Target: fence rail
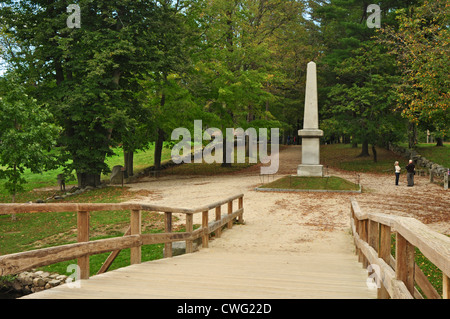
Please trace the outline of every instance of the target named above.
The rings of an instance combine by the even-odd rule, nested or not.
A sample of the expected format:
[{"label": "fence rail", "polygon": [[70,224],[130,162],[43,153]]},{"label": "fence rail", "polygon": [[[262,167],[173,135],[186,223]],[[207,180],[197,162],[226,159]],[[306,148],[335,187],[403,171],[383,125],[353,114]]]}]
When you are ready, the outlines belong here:
[{"label": "fence rail", "polygon": [[[442,271],[443,277],[443,288],[442,297],[450,300],[450,238],[434,231],[416,219],[377,213],[363,213],[355,199],[351,199],[351,223],[354,240],[357,250],[359,261],[363,263],[363,267],[377,271],[375,278],[381,285],[378,289],[378,298],[382,299],[389,298],[399,298],[404,299],[421,298],[440,299],[440,295],[430,283],[427,278],[415,263],[415,246],[419,249],[426,258]],[[396,259],[391,255],[391,233],[395,233],[395,251]],[[422,290],[423,295],[417,290],[416,285]]]},{"label": "fence rail", "polygon": [[[193,253],[193,240],[202,237],[202,247],[208,247],[209,235],[213,232],[219,238],[223,227],[232,228],[234,218],[243,223],[243,194],[239,194],[220,201],[193,209],[162,206],[157,205],[134,203],[97,203],[89,204],[63,203],[41,204],[0,204],[0,215],[16,213],[59,212],[68,212],[73,211],[77,212],[77,243],[46,248],[0,256],[0,275],[16,274],[31,269],[73,259],[77,259],[80,272],[80,279],[89,279],[89,256],[106,252],[112,252],[98,273],[106,271],[120,250],[130,248],[130,264],[141,263],[141,249],[142,245],[165,243],[165,257],[172,257],[172,242],[179,241],[186,241],[186,253]],[[124,236],[120,237],[90,241],[89,238],[90,212],[108,210],[130,210],[130,226]],[[164,213],[165,227],[164,233],[148,234],[141,234],[141,211],[151,211]],[[172,218],[175,213],[185,215],[186,232],[172,232]],[[193,216],[198,213],[202,213],[202,223],[200,228],[194,230]],[[215,221],[209,221],[209,211],[215,209]],[[221,206],[227,204],[227,214],[222,215]],[[233,210],[233,203],[236,199],[238,203],[237,209]]]}]

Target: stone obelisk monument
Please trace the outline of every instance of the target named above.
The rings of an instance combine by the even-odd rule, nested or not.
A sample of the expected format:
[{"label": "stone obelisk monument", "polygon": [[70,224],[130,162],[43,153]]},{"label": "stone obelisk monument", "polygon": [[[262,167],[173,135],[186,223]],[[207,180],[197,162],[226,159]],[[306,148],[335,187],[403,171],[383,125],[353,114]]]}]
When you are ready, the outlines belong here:
[{"label": "stone obelisk monument", "polygon": [[315,62],[309,62],[307,66],[306,88],[303,129],[299,130],[298,134],[302,139],[302,164],[298,165],[297,172],[297,176],[323,176],[323,165],[320,165],[320,137],[323,136],[323,131],[318,128],[318,104],[317,89],[316,66]]}]

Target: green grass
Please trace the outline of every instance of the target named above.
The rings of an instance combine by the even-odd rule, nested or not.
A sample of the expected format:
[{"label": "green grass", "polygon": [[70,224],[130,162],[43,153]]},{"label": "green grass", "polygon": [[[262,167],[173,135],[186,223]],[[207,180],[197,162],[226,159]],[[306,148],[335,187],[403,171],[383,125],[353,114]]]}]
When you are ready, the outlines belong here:
[{"label": "green grass", "polygon": [[[58,174],[62,173],[62,169],[44,171],[42,174],[32,174],[29,170],[25,170],[24,177],[28,182],[24,184],[25,192],[16,194],[16,202],[21,203],[29,201],[33,201],[39,198],[45,198],[54,194],[54,191],[42,192],[37,193],[32,191],[38,188],[52,187],[57,186],[57,182],[56,178]],[[136,152],[134,156],[134,168],[136,173],[154,164],[154,147],[151,146],[148,150]],[[123,165],[124,163],[122,150],[118,148],[114,150],[116,155],[106,158],[106,164],[111,168],[116,165]],[[6,203],[11,202],[11,197],[3,185],[5,181],[0,179],[0,202]],[[170,160],[171,155],[171,150],[167,148],[163,148],[162,157],[162,161]],[[66,189],[70,188],[71,185],[77,185],[77,181],[71,181],[66,183]],[[102,180],[109,180],[110,173],[106,175],[102,175]]]},{"label": "green grass", "polygon": [[290,176],[286,176],[264,185],[260,187],[263,188],[291,189],[316,190],[353,190],[351,191],[359,190],[359,186],[342,178],[334,176],[326,177],[308,177]]},{"label": "green grass", "polygon": [[392,152],[380,147],[376,147],[377,155],[377,162],[374,162],[371,149],[369,148],[370,157],[357,157],[361,152],[361,147],[354,148],[349,144],[332,144],[330,145],[322,145],[320,151],[321,160],[322,164],[348,171],[371,173],[392,173],[394,169],[394,162],[399,161],[401,166],[403,160],[405,166],[408,162]]},{"label": "green grass", "polygon": [[417,152],[422,156],[426,158],[431,161],[441,165],[445,167],[450,167],[450,143],[444,143],[444,147],[436,147],[435,144],[429,144],[423,143],[417,145]]}]

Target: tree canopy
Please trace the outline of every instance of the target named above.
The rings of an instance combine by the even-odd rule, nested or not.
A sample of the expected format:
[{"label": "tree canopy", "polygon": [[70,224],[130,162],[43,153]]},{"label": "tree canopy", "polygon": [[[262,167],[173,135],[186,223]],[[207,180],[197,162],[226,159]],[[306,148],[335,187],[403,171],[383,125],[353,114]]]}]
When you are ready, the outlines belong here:
[{"label": "tree canopy", "polygon": [[[122,147],[126,170],[133,175],[133,153],[155,143],[155,166],[160,165],[162,146],[169,140],[171,131],[180,126],[193,130],[194,119],[202,120],[204,128],[217,127],[224,132],[226,127],[280,127],[283,142],[302,128],[306,67],[310,60],[318,63],[319,109],[325,142],[343,141],[363,144],[361,155],[367,155],[368,144],[381,145],[401,140],[409,131],[413,136],[418,129],[430,129],[441,142],[449,135],[448,48],[449,7],[447,1],[397,0],[379,0],[381,28],[368,28],[368,2],[356,0],[214,0],[150,0],[138,1],[126,0],[72,1],[79,10],[79,25],[74,25],[67,1],[5,0],[0,5],[0,54],[7,67],[1,84],[15,89],[2,90],[3,107],[22,113],[21,107],[25,106],[39,113],[41,124],[36,129],[60,128],[56,137],[61,166],[76,173],[80,186],[100,184],[100,174],[110,171],[104,160],[113,154],[113,148]],[[5,113],[1,121],[10,121],[12,115]],[[11,101],[11,92],[16,92],[17,101]],[[9,155],[2,153],[4,163]],[[7,77],[14,73],[14,82]]]}]

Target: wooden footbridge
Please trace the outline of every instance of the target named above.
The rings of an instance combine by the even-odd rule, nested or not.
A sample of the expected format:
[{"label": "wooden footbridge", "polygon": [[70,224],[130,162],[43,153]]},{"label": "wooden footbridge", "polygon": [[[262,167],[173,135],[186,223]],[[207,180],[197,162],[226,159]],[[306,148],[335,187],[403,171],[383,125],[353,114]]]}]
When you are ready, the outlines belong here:
[{"label": "wooden footbridge", "polygon": [[[351,202],[350,216],[357,254],[289,254],[281,252],[275,255],[265,254],[251,254],[208,247],[211,232],[219,239],[223,230],[232,228],[234,220],[243,223],[243,195],[239,194],[221,201],[195,209],[177,208],[135,203],[107,204],[0,204],[0,214],[44,212],[77,212],[78,243],[0,256],[0,275],[16,274],[33,268],[77,258],[78,280],[46,290],[28,295],[23,298],[77,298],[106,298],[110,299],[127,298],[190,298],[227,299],[256,298],[260,299],[335,298],[423,298],[441,298],[414,262],[414,247],[418,249],[443,272],[443,298],[450,298],[450,239],[431,230],[426,226],[414,219],[378,214],[363,214],[355,200]],[[130,210],[130,227],[123,237],[89,241],[89,217],[91,212],[106,210]],[[141,212],[146,210],[165,213],[165,233],[141,234]],[[141,246],[155,243],[165,243],[165,258],[141,263]],[[89,278],[89,255],[112,252],[98,274]],[[130,266],[111,271],[106,271],[120,250],[130,248]],[[172,232],[173,214],[185,215],[185,232]],[[172,258],[172,242],[186,241],[186,254]],[[396,237],[396,260],[390,253],[393,232]],[[202,239],[202,249],[194,253],[193,242],[198,238]],[[194,230],[194,217],[201,213],[201,226]],[[237,202],[237,208],[233,209],[233,202]]]}]

